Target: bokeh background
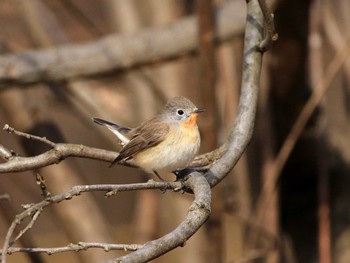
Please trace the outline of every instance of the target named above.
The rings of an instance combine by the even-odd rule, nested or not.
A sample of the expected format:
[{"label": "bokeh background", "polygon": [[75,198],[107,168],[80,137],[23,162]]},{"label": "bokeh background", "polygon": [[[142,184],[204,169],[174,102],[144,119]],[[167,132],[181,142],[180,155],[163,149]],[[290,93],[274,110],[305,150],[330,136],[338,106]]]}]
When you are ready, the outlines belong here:
[{"label": "bokeh background", "polygon": [[[350,190],[349,162],[350,158],[349,99],[350,65],[349,53],[350,39],[350,2],[346,0],[275,0],[267,3],[274,11],[276,28],[280,38],[265,55],[261,77],[260,97],[254,138],[233,172],[213,190],[213,206],[211,218],[185,245],[161,257],[153,262],[309,262],[350,262]],[[132,127],[159,111],[168,98],[179,95],[187,96],[199,107],[208,108],[199,121],[203,140],[201,153],[214,149],[223,142],[234,119],[238,101],[242,64],[243,32],[221,43],[199,44],[197,51],[169,60],[146,64],[132,69],[103,72],[99,75],[27,85],[3,85],[0,89],[0,126],[8,124],[18,130],[46,137],[54,141],[80,144],[118,151],[118,145],[112,134],[91,122],[91,117],[99,117]],[[200,32],[211,32],[215,23],[205,12],[207,6],[212,12],[225,1],[139,0],[0,0],[0,60],[2,55],[90,42],[111,34],[137,34],[148,28],[168,26],[190,16],[200,15],[210,21],[202,24]],[[102,193],[90,193],[46,208],[32,229],[26,233],[17,245],[27,247],[56,247],[78,242],[142,243],[161,236],[174,228],[183,218],[192,200],[192,195],[167,192],[143,191],[122,193],[106,199]],[[12,200],[0,200],[0,242],[4,239],[8,228],[15,215],[22,211],[21,205],[38,202],[43,199],[35,179],[37,172],[44,177],[49,191],[53,194],[64,192],[74,185],[143,182],[150,178],[139,170],[120,166],[109,169],[107,163],[83,159],[69,158],[58,164],[34,171],[0,175],[0,194],[8,193]],[[124,253],[116,251],[107,252],[92,249],[84,252],[47,255],[16,254],[9,256],[8,262],[99,262]],[[0,143],[21,155],[36,155],[48,149],[45,145],[0,132]],[[236,16],[246,10],[237,10],[231,14],[233,23]],[[174,176],[170,174],[166,178],[173,181]]]}]

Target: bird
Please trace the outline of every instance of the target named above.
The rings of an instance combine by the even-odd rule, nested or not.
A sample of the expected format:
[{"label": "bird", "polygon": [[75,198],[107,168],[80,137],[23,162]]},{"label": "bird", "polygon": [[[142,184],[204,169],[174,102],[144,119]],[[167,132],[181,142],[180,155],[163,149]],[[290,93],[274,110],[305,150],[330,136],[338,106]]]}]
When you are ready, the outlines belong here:
[{"label": "bird", "polygon": [[153,172],[161,181],[166,181],[157,173],[160,171],[166,171],[175,173],[187,167],[197,154],[199,149],[201,140],[197,122],[198,114],[204,112],[206,109],[197,108],[192,101],[182,95],[168,100],[162,111],[155,116],[143,122],[136,128],[129,128],[98,118],[91,118],[94,122],[106,127],[117,136],[121,145],[123,146],[118,155],[112,162],[110,166],[123,161],[132,160],[135,165],[149,173]]}]

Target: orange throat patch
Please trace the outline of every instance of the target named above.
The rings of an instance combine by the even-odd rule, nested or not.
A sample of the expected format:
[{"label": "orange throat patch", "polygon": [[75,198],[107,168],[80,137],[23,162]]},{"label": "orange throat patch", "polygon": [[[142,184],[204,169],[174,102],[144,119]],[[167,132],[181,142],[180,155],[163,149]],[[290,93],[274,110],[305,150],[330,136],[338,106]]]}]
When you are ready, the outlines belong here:
[{"label": "orange throat patch", "polygon": [[198,114],[196,113],[192,113],[188,119],[188,120],[183,123],[183,126],[187,127],[191,127],[195,125],[196,125],[197,119]]}]

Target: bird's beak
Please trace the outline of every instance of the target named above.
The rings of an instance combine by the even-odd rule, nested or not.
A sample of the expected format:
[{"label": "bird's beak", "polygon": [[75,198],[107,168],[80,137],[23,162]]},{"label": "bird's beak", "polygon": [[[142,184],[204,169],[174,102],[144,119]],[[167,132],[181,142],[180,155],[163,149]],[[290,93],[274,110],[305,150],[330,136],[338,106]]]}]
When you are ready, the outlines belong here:
[{"label": "bird's beak", "polygon": [[205,111],[205,109],[198,109],[198,108],[194,110],[193,113],[200,113]]},{"label": "bird's beak", "polygon": [[206,110],[204,109],[199,109],[197,108],[193,110],[189,117],[184,123],[185,126],[192,126],[196,124],[198,113],[204,112]]}]

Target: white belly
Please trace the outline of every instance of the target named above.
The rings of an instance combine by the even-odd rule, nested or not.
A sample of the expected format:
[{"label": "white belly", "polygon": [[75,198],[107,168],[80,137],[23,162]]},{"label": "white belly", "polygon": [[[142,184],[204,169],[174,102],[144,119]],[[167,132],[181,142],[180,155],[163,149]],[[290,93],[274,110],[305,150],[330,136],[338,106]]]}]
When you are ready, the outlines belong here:
[{"label": "white belly", "polygon": [[200,144],[200,137],[199,132],[197,127],[195,126],[188,132],[185,133],[188,135],[184,136],[181,128],[176,129],[176,132],[172,132],[173,136],[169,137],[159,144],[141,152],[132,158],[136,164],[147,171],[159,171],[163,170],[168,171],[173,171],[184,168],[190,163],[196,155],[198,151]]}]

